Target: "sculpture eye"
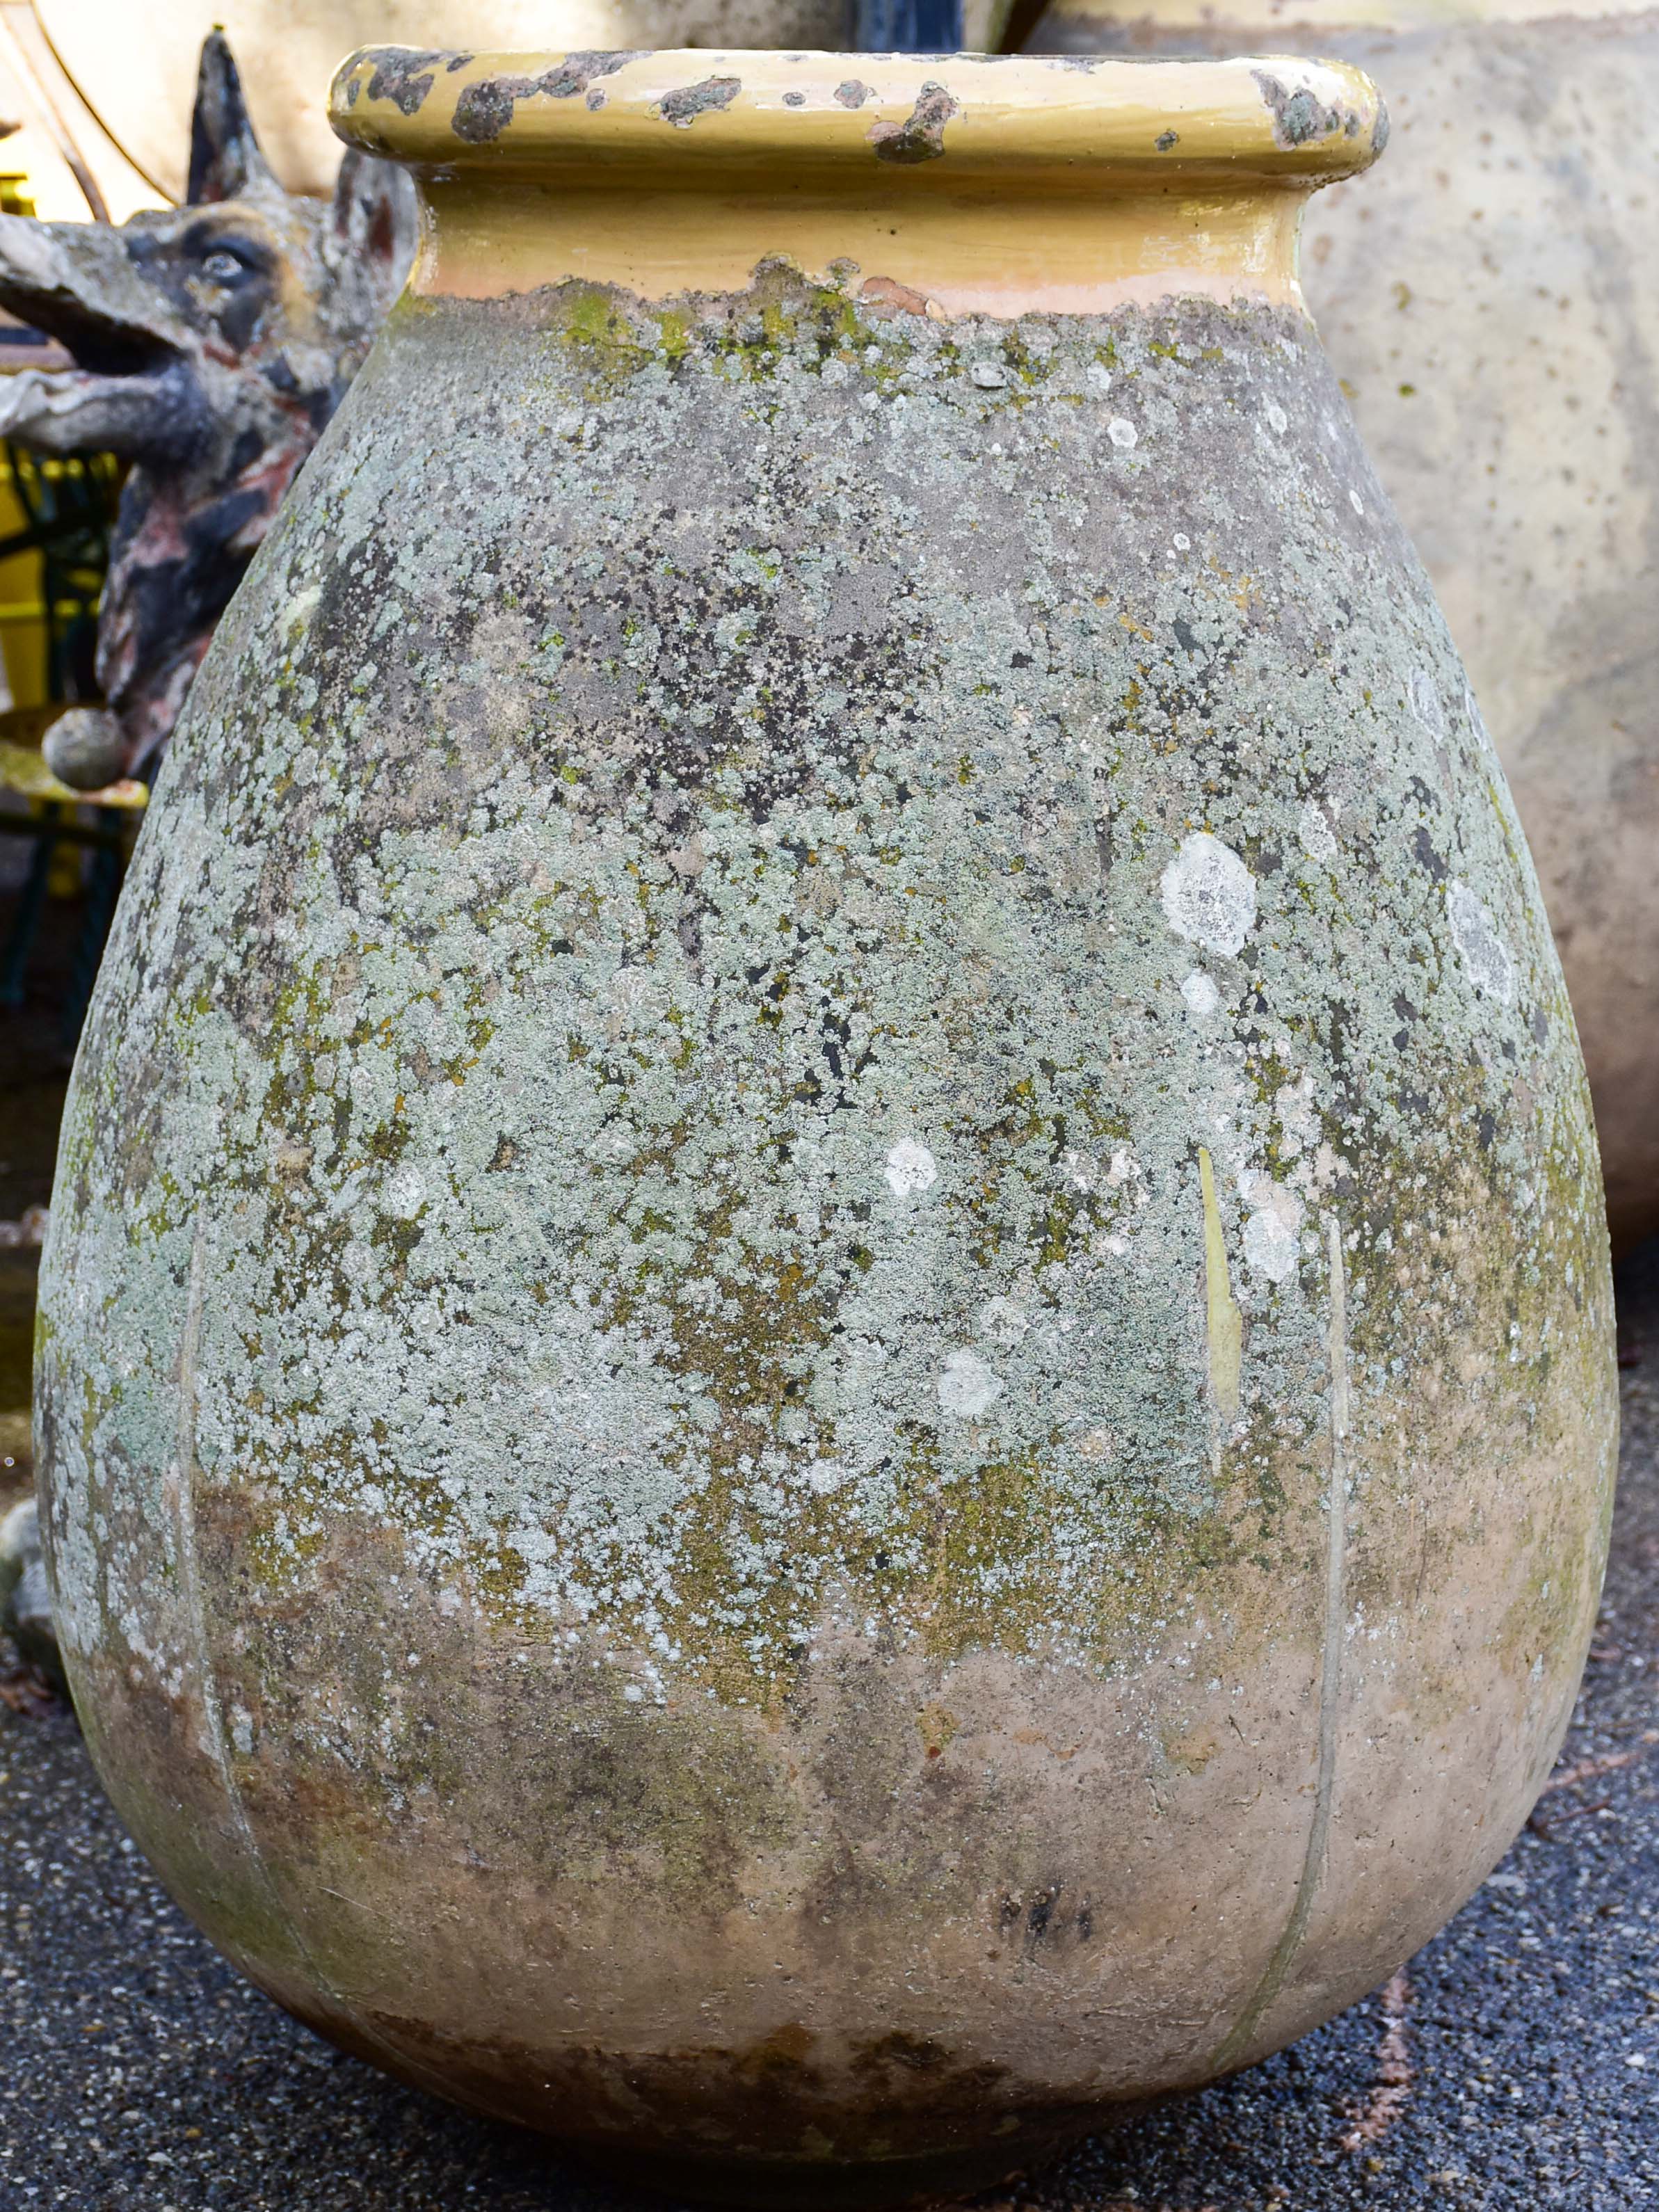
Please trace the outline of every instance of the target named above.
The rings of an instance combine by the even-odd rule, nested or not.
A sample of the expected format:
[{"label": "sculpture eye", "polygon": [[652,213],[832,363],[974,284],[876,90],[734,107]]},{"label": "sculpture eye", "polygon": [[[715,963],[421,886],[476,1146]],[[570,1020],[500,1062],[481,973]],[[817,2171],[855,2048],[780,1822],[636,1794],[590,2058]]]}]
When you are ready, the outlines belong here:
[{"label": "sculpture eye", "polygon": [[244,265],[236,255],[227,250],[218,249],[205,254],[201,265],[204,273],[219,281],[227,282],[235,279],[244,273]]}]

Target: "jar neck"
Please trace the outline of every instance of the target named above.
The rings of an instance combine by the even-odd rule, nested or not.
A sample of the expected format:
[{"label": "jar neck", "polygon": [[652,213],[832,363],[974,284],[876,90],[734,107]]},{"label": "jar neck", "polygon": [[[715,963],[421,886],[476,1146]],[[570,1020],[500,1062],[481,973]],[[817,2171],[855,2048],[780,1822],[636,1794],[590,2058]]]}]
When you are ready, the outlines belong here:
[{"label": "jar neck", "polygon": [[653,188],[606,179],[590,185],[464,173],[422,180],[424,245],[410,287],[417,296],[484,299],[526,294],[573,280],[618,289],[649,304],[746,292],[760,264],[783,259],[811,280],[936,317],[985,316],[1009,320],[1028,313],[1098,314],[1127,304],[1149,306],[1185,296],[1300,307],[1295,257],[1305,188],[1073,194],[805,187],[791,192]]}]

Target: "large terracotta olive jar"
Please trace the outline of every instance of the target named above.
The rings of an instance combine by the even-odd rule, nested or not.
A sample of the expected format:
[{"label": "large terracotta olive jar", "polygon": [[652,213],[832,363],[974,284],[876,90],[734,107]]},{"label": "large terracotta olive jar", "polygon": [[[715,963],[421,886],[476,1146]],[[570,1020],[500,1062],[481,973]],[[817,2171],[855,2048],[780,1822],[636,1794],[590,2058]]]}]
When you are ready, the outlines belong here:
[{"label": "large terracotta olive jar", "polygon": [[1312,310],[1382,477],[1431,573],[1512,787],[1536,859],[1589,1071],[1615,1244],[1629,1246],[1659,1231],[1659,10],[1638,0],[1054,0],[1032,40],[1046,51],[1228,53],[1272,45],[1340,57],[1371,72],[1386,96],[1394,131],[1387,162],[1375,180],[1322,196],[1308,225],[1303,269]]},{"label": "large terracotta olive jar", "polygon": [[697,2194],[867,2207],[994,2176],[1105,2115],[1260,2058],[1383,1978],[1481,1880],[1527,1813],[1567,1721],[1601,1570],[1613,1426],[1606,1231],[1582,1065],[1524,842],[1431,592],[1366,461],[1292,276],[1304,194],[1371,158],[1381,116],[1364,78],[1289,58],[1175,67],[796,54],[449,58],[379,51],[344,68],[336,122],[422,176],[429,225],[418,271],[218,631],[157,788],[73,1081],[44,1276],[40,1437],[57,1617],[94,1753],[132,1832],[215,1941],[286,2007],[392,2071]]}]

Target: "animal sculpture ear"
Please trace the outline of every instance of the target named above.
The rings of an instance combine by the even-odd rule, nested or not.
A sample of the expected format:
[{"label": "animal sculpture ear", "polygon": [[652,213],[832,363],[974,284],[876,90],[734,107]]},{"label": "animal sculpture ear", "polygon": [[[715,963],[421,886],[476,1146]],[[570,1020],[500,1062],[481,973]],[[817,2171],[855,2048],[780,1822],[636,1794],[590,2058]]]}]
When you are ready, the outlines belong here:
[{"label": "animal sculpture ear", "polygon": [[418,206],[413,179],[396,164],[352,149],[342,159],[334,196],[332,257],[364,295],[362,311],[377,323],[401,291],[413,258],[418,232]]},{"label": "animal sculpture ear", "polygon": [[215,27],[203,44],[193,115],[186,204],[195,205],[239,199],[283,190],[261,152],[245,101],[240,76],[223,32]]}]

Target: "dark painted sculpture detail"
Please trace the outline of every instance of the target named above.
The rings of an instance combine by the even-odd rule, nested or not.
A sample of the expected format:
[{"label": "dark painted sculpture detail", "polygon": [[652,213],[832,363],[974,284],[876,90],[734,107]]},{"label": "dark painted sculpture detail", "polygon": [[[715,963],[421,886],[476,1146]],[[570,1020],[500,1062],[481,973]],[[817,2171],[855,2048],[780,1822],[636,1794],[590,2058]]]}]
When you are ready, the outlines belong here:
[{"label": "dark painted sculpture detail", "polygon": [[164,213],[140,212],[121,227],[0,217],[0,304],[61,340],[78,366],[62,374],[28,370],[0,386],[0,434],[54,454],[108,449],[130,461],[100,621],[97,665],[106,708],[72,710],[48,736],[47,756],[58,775],[81,788],[93,789],[120,775],[152,774],[216,625],[295,475],[360,364],[405,274],[414,239],[413,194],[404,173],[356,152],[346,155],[332,203],[289,195],[267,167],[252,129],[229,46],[216,31],[203,46],[185,205]]}]

